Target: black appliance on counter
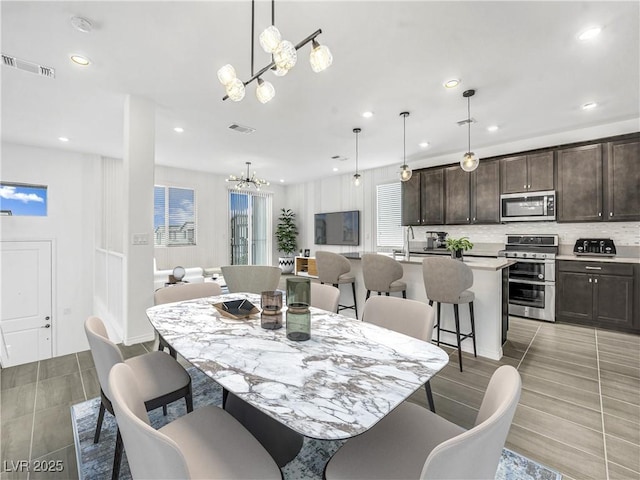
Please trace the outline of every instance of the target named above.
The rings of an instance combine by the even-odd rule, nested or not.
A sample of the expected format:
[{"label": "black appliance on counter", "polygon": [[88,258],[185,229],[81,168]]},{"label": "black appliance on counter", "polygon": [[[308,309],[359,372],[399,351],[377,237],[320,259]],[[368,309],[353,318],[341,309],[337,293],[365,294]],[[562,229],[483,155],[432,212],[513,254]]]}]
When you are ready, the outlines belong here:
[{"label": "black appliance on counter", "polygon": [[437,231],[427,231],[426,233],[427,249],[440,248],[446,248],[446,238],[449,234],[447,232]]},{"label": "black appliance on counter", "polygon": [[588,239],[580,238],[576,242],[573,249],[573,253],[578,256],[612,256],[616,255],[616,249],[613,240],[611,239],[592,238]]},{"label": "black appliance on counter", "polygon": [[499,256],[516,259],[517,263],[509,267],[509,304],[508,308],[509,314],[522,317],[548,321],[555,321],[555,259],[558,252],[558,235],[506,235],[505,250],[499,251]]}]

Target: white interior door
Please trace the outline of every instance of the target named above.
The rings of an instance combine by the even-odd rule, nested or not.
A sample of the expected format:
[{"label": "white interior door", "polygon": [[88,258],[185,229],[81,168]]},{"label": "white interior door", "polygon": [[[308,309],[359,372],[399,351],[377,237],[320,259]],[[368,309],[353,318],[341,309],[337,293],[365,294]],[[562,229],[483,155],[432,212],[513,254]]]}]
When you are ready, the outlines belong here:
[{"label": "white interior door", "polygon": [[52,357],[52,338],[53,334],[52,307],[52,280],[51,241],[27,242],[4,242],[0,243],[1,250],[0,263],[1,276],[0,281],[0,358],[3,368],[44,359]]}]

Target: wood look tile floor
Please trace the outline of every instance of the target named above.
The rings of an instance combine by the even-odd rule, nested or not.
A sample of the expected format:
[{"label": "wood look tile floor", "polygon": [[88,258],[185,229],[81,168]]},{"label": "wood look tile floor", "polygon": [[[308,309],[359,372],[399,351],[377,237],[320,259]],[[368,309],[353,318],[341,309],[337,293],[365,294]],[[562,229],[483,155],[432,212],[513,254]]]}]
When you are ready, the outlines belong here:
[{"label": "wood look tile floor", "polygon": [[[445,347],[450,354],[450,363],[431,382],[438,414],[466,428],[472,426],[489,379],[495,369],[504,364],[514,365],[521,372],[523,383],[522,394],[506,444],[511,449],[560,471],[567,480],[596,479],[640,479],[640,336],[562,324],[546,323],[512,317],[502,360],[494,361],[463,353],[464,372],[459,372],[456,350]],[[99,395],[99,385],[90,352],[86,351],[52,359],[0,370],[0,461],[25,460],[62,460],[66,470],[57,474],[37,474],[0,473],[0,480],[49,478],[74,479],[78,477],[69,406]],[[150,344],[121,347],[126,358],[149,351]],[[427,406],[424,390],[420,389],[411,397],[412,401]]]}]

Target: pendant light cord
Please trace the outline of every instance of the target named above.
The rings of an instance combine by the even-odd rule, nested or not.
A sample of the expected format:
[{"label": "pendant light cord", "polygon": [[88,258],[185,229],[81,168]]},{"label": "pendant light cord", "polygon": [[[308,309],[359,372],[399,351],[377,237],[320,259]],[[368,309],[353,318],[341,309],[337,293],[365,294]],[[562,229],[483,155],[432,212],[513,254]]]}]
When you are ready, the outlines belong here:
[{"label": "pendant light cord", "polygon": [[470,108],[470,96],[467,97],[468,103],[468,152],[471,152],[470,145],[470,127],[471,123]]},{"label": "pendant light cord", "polygon": [[255,27],[254,29],[255,17],[255,0],[252,0],[251,19],[251,75],[253,78],[254,74],[254,33]]},{"label": "pendant light cord", "polygon": [[272,0],[271,5],[271,23],[274,27],[275,25],[275,0]]},{"label": "pendant light cord", "polygon": [[406,118],[407,114],[403,114],[403,166],[407,165],[406,164]]},{"label": "pendant light cord", "polygon": [[358,142],[359,132],[356,132],[356,174],[358,174]]}]

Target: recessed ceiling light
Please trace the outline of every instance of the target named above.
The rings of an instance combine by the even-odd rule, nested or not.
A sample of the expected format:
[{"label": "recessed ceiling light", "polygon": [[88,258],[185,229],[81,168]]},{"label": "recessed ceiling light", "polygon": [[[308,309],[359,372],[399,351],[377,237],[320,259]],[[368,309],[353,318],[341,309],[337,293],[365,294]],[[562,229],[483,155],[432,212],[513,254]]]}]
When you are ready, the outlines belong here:
[{"label": "recessed ceiling light", "polygon": [[183,133],[184,131],[185,130],[181,127],[174,127],[174,131],[178,133]]},{"label": "recessed ceiling light", "polygon": [[597,103],[595,102],[589,102],[584,104],[583,103],[582,107],[584,110],[588,110],[593,109],[597,106]]},{"label": "recessed ceiling light", "polygon": [[429,142],[422,142],[420,144],[419,142],[419,146],[422,148],[425,148],[429,146]]},{"label": "recessed ceiling light", "polygon": [[81,55],[71,55],[70,59],[75,63],[82,66],[87,66],[91,63],[90,59]]},{"label": "recessed ceiling light", "polygon": [[284,183],[285,180],[284,179],[280,179],[280,182],[283,183]]},{"label": "recessed ceiling light", "polygon": [[583,31],[578,35],[578,39],[584,41],[584,40],[588,40],[594,38],[600,34],[602,29],[600,28],[602,27],[594,26]]},{"label": "recessed ceiling light", "polygon": [[365,118],[370,118],[375,114],[371,111],[366,111],[362,113],[362,116]]},{"label": "recessed ceiling light", "polygon": [[62,142],[68,142],[69,140],[69,138],[65,137],[58,137],[58,140]]},{"label": "recessed ceiling light", "polygon": [[449,89],[457,87],[460,83],[460,80],[458,79],[451,79],[444,82],[444,87]]},{"label": "recessed ceiling light", "polygon": [[338,168],[337,167],[333,167],[333,171],[336,172],[338,171]]},{"label": "recessed ceiling light", "polygon": [[499,126],[495,125],[492,125],[486,128],[490,132],[494,132],[498,130],[499,130]]}]

